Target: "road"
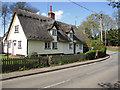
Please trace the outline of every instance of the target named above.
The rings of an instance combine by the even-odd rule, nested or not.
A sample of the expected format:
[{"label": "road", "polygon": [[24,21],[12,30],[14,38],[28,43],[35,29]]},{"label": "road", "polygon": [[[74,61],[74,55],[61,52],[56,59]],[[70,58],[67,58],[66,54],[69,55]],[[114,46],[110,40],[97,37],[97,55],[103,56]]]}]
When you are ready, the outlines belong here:
[{"label": "road", "polygon": [[100,83],[113,83],[117,81],[118,81],[118,52],[114,53],[113,53],[110,58],[104,61],[100,62],[98,62],[91,64],[80,66],[70,68],[56,71],[45,73],[39,74],[23,77],[13,79],[9,80],[2,81],[2,87],[5,88],[97,88],[101,87],[97,84]]}]

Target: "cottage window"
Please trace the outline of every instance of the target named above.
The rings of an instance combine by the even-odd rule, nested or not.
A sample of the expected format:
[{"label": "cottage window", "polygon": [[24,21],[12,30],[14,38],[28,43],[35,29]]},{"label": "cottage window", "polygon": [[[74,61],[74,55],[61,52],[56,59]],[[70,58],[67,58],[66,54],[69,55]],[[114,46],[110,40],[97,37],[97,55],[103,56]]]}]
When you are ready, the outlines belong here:
[{"label": "cottage window", "polygon": [[79,49],[82,49],[82,44],[79,44]]},{"label": "cottage window", "polygon": [[16,46],[16,40],[13,40],[14,46]]},{"label": "cottage window", "polygon": [[72,49],[72,43],[69,44],[69,49]]},{"label": "cottage window", "polygon": [[12,47],[11,46],[11,40],[9,40],[8,43],[8,48]]},{"label": "cottage window", "polygon": [[4,46],[7,46],[7,40],[4,41]]},{"label": "cottage window", "polygon": [[50,49],[50,42],[45,42],[45,49]]},{"label": "cottage window", "polygon": [[53,49],[57,49],[57,42],[53,42]]},{"label": "cottage window", "polygon": [[70,33],[70,38],[73,38],[73,33]]},{"label": "cottage window", "polygon": [[19,31],[19,25],[16,25],[15,28],[15,33],[18,33]]},{"label": "cottage window", "polygon": [[18,41],[18,49],[19,49],[23,48],[21,46],[21,41]]},{"label": "cottage window", "polygon": [[52,31],[52,35],[55,36],[57,35],[57,32],[54,28]]}]

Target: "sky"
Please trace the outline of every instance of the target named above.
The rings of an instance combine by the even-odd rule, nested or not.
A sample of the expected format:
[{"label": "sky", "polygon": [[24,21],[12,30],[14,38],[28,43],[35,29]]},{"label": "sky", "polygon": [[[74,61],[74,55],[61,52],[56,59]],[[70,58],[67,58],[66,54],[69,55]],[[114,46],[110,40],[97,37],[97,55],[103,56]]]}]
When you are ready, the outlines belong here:
[{"label": "sky", "polygon": [[[27,2],[33,7],[35,7],[40,11],[36,13],[47,17],[48,15],[50,5],[52,6],[52,10],[55,14],[55,17],[57,21],[59,21],[69,24],[75,25],[75,20],[76,22],[76,26],[79,26],[82,22],[86,20],[87,16],[91,15],[93,12],[87,10],[83,8],[76,5],[69,1],[70,2],[51,2],[50,0],[45,1],[47,2],[37,2],[33,2],[33,0],[31,2]],[[95,13],[99,13],[101,12],[110,16],[111,18],[113,13],[114,12],[118,10],[116,9],[114,9],[110,6],[108,6],[108,2],[76,2],[76,3],[85,7],[91,10],[97,12]],[[3,31],[0,31],[0,36],[3,35]],[[15,3],[13,2],[7,2],[10,4]],[[48,3],[47,1],[49,1]],[[6,3],[5,1],[4,3]]]}]

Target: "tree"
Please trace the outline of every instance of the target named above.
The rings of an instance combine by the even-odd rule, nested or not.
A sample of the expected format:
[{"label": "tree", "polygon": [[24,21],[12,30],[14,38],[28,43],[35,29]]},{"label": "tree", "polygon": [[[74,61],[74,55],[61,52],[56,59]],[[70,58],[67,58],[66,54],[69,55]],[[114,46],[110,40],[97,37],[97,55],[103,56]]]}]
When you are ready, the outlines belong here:
[{"label": "tree", "polygon": [[17,3],[12,3],[14,4],[10,5],[7,3],[2,4],[2,10],[0,10],[1,18],[2,16],[2,24],[4,28],[4,35],[6,31],[6,26],[7,26],[10,20],[10,17],[12,13],[14,10],[14,9],[18,8],[21,9],[35,13],[39,11],[38,9],[33,7],[29,4],[25,2],[15,2]]},{"label": "tree", "polygon": [[18,8],[21,9],[35,13],[39,11],[37,8],[33,7],[29,4],[26,2],[15,2],[17,3],[13,3],[10,7],[11,11],[11,14],[14,10],[14,9]]},{"label": "tree", "polygon": [[119,35],[118,32],[119,29],[110,29],[107,33],[107,45],[112,46],[118,46],[119,39],[118,36]]},{"label": "tree", "polygon": [[116,0],[106,0],[110,2],[108,5],[113,7],[114,9],[115,7],[118,8],[118,28],[120,28],[120,0],[117,2],[114,1]]},{"label": "tree", "polygon": [[6,4],[2,4],[2,10],[1,14],[2,18],[2,24],[4,28],[4,33],[5,35],[6,24],[7,26],[9,19],[8,21],[9,17],[10,9],[9,8],[9,4],[7,2]]}]

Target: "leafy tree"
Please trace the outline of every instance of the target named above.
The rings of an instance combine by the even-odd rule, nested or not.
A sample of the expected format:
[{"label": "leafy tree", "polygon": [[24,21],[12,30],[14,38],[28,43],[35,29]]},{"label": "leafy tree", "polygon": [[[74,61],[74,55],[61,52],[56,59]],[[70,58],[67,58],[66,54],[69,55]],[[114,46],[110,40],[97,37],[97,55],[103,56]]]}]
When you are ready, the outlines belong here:
[{"label": "leafy tree", "polygon": [[[96,13],[93,14],[91,14],[91,15],[87,17],[87,20],[82,22],[82,23],[79,27],[79,29],[83,30],[83,32],[87,34],[88,38],[93,39],[98,39],[98,35],[100,37],[99,33],[100,35],[100,23],[99,25],[100,21],[100,15]],[[104,32],[106,30],[108,30],[112,28],[116,28],[116,24],[114,20],[112,19],[107,15],[103,14],[102,20],[103,28]]]},{"label": "leafy tree", "polygon": [[120,29],[110,29],[107,33],[107,45],[112,46],[118,46],[118,40],[119,42],[118,34],[119,36],[118,31]]}]

